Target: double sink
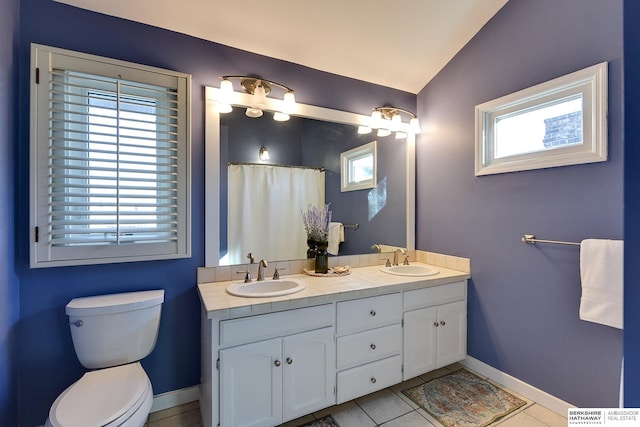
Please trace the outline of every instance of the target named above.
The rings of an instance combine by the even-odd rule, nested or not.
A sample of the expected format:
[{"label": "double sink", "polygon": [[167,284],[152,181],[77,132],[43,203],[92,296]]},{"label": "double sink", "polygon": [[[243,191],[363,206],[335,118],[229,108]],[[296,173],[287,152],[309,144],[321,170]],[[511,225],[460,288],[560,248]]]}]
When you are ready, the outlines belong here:
[{"label": "double sink", "polygon": [[[260,297],[276,297],[295,293],[301,291],[306,288],[305,284],[299,280],[291,279],[276,279],[274,280],[266,280],[247,283],[242,282],[230,284],[227,288],[227,292],[234,296],[259,298]],[[403,276],[420,277],[438,274],[439,270],[431,266],[414,264],[412,265],[401,265],[386,267],[380,267],[380,271],[389,274]]]}]

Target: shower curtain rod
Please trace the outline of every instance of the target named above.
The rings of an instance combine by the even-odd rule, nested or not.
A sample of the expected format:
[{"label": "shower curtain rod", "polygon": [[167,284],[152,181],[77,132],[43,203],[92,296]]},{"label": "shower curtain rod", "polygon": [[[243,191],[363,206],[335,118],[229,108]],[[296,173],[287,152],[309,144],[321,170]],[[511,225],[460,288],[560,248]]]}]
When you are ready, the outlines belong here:
[{"label": "shower curtain rod", "polygon": [[525,234],[521,239],[521,241],[527,244],[543,243],[556,244],[566,245],[579,246],[582,244],[574,242],[558,241],[552,240],[536,239],[534,234]]},{"label": "shower curtain rod", "polygon": [[240,162],[228,162],[228,165],[236,165],[259,166],[269,166],[289,168],[295,168],[306,169],[317,170],[321,172],[325,171],[325,167],[313,167],[293,165],[280,164],[262,163]]}]

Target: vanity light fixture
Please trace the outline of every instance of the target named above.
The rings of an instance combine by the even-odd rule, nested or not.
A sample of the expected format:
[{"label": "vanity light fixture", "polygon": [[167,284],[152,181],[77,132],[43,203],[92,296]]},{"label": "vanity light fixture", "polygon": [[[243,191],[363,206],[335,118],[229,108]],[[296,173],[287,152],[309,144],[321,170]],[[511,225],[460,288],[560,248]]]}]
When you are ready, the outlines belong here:
[{"label": "vanity light fixture", "polygon": [[251,104],[246,110],[246,116],[256,118],[263,116],[263,111],[267,106],[267,97],[271,92],[272,88],[277,87],[284,91],[282,111],[278,111],[274,112],[274,120],[279,121],[287,121],[290,117],[289,115],[293,110],[295,106],[295,97],[293,89],[276,82],[256,77],[228,75],[222,77],[220,88],[222,95],[218,107],[219,113],[227,113],[232,111],[231,101],[234,89],[232,79],[239,79],[241,86],[246,93],[253,95]]},{"label": "vanity light fixture", "polygon": [[[407,131],[413,134],[419,134],[421,131],[418,118],[416,114],[403,108],[393,107],[377,107],[373,109],[369,126],[361,126],[357,129],[359,134],[364,134],[369,133],[375,129],[378,137],[384,137],[389,135],[394,132],[396,133],[396,139],[402,139],[407,137]],[[409,115],[410,119],[407,127],[402,120],[401,114]]]},{"label": "vanity light fixture", "polygon": [[268,160],[270,159],[268,151],[266,147],[262,146],[260,149],[259,154],[259,159],[262,161]]}]

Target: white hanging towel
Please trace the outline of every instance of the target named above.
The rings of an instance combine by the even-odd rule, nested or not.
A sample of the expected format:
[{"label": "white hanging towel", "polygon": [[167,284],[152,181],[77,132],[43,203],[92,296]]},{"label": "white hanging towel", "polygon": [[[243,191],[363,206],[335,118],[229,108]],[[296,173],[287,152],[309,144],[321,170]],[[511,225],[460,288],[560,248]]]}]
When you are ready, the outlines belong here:
[{"label": "white hanging towel", "polygon": [[344,241],[344,227],[342,223],[336,222],[330,222],[328,229],[328,245],[327,252],[332,255],[337,255],[339,251],[339,244]]},{"label": "white hanging towel", "polygon": [[619,329],[623,329],[623,240],[586,239],[581,242],[580,251],[580,266],[582,289],[582,294],[580,308],[580,319],[610,326]]}]

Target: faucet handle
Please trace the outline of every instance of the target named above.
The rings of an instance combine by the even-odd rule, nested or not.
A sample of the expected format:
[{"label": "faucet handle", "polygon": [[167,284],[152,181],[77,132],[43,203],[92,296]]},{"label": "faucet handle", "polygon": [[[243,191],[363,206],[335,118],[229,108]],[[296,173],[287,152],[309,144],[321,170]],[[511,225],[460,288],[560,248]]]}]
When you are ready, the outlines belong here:
[{"label": "faucet handle", "polygon": [[405,256],[403,264],[405,265],[409,265],[409,263],[408,256]]},{"label": "faucet handle", "polygon": [[392,264],[389,258],[386,259],[385,267],[391,267],[392,265]]},{"label": "faucet handle", "polygon": [[245,283],[249,283],[252,281],[250,271],[246,270],[248,271],[238,271],[235,273],[240,274],[245,274],[244,281]]},{"label": "faucet handle", "polygon": [[278,280],[280,279],[279,270],[283,270],[287,268],[286,267],[282,267],[280,268],[276,268],[274,269],[273,280]]}]

